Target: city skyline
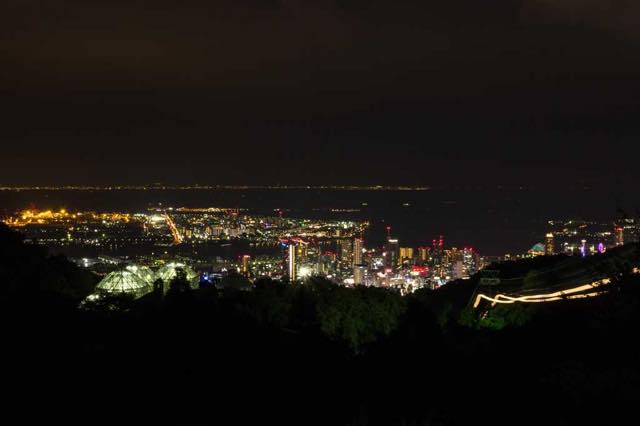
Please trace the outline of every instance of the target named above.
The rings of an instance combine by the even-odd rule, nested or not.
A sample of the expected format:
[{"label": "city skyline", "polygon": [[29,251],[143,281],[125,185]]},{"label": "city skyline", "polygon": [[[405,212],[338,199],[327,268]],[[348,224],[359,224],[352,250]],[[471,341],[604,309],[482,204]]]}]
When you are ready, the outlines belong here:
[{"label": "city skyline", "polygon": [[640,392],[640,353],[636,339],[640,325],[640,0],[0,0],[0,316],[2,332],[4,423],[81,425],[394,426],[422,425],[617,426],[636,418]]},{"label": "city skyline", "polygon": [[[360,286],[392,289],[404,295],[426,288],[434,290],[446,285],[469,279],[489,268],[513,261],[554,256],[586,258],[605,254],[609,250],[640,242],[640,218],[623,214],[613,221],[600,221],[576,219],[549,220],[545,232],[530,249],[523,241],[519,252],[488,256],[467,244],[458,247],[447,243],[444,234],[437,235],[431,240],[408,243],[389,225],[376,231],[384,234],[384,240],[370,231],[370,222],[326,218],[285,217],[282,210],[276,209],[267,214],[257,214],[248,209],[209,207],[176,207],[164,206],[134,212],[51,210],[23,210],[0,220],[23,234],[25,243],[40,245],[55,253],[67,255],[79,266],[100,275],[108,274],[97,288],[109,292],[131,291],[138,298],[154,291],[157,276],[166,281],[175,278],[175,269],[187,269],[190,284],[194,289],[220,285],[221,280],[240,273],[247,286],[263,279],[274,279],[297,283],[320,277],[338,285],[350,287]],[[575,288],[591,290],[602,282],[598,279]],[[485,295],[484,299],[501,303]],[[557,296],[551,295],[549,301],[555,301]],[[97,293],[88,300],[96,301]]]}]

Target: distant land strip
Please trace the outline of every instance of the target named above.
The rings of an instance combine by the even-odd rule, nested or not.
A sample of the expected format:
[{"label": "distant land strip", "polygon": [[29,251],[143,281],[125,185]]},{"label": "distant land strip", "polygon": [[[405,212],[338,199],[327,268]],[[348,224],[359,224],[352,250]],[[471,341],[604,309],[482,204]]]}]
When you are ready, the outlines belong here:
[{"label": "distant land strip", "polygon": [[85,185],[53,186],[0,186],[0,191],[111,191],[126,190],[135,191],[182,190],[333,190],[356,191],[426,191],[432,188],[428,186],[400,186],[378,185],[363,186],[351,185],[322,185],[318,186],[312,185],[157,185],[115,185],[97,186]]}]

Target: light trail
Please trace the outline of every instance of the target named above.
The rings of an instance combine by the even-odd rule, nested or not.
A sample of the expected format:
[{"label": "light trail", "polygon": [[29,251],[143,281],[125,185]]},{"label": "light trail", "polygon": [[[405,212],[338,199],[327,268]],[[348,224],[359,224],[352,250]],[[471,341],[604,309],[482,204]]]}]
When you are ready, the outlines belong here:
[{"label": "light trail", "polygon": [[484,294],[477,294],[473,307],[477,308],[482,300],[486,300],[492,303],[492,307],[498,304],[529,303],[539,303],[556,301],[568,299],[574,299],[598,296],[601,292],[596,292],[582,293],[588,290],[592,290],[602,285],[606,285],[612,283],[608,277],[591,283],[564,290],[549,293],[545,293],[523,296],[511,296],[504,294],[498,294],[494,297],[488,296]]},{"label": "light trail", "polygon": [[182,237],[179,232],[175,224],[169,215],[165,212],[163,215],[169,228],[174,240],[174,244],[178,245],[182,243],[183,241]]}]

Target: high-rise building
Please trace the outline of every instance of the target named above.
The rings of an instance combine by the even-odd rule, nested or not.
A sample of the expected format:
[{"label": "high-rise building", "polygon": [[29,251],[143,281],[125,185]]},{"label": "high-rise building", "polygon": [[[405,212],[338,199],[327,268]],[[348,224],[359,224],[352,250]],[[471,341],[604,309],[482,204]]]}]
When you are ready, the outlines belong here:
[{"label": "high-rise building", "polygon": [[241,272],[244,276],[249,276],[250,266],[250,255],[243,255],[242,259],[242,263]]},{"label": "high-rise building", "polygon": [[288,273],[290,281],[293,282],[297,280],[297,247],[294,242],[290,242],[288,249]]},{"label": "high-rise building", "polygon": [[399,250],[399,261],[400,263],[404,263],[406,261],[413,261],[414,249],[410,247],[401,247]]},{"label": "high-rise building", "polygon": [[386,252],[386,258],[385,263],[388,268],[394,268],[398,265],[399,261],[399,249],[398,240],[396,239],[388,238],[385,250]]},{"label": "high-rise building", "polygon": [[363,264],[362,258],[363,252],[362,254],[363,248],[363,240],[360,238],[355,238],[353,242],[353,265],[356,266]]},{"label": "high-rise building", "polygon": [[442,257],[444,253],[444,237],[440,235],[439,239],[434,239],[433,242],[433,253],[434,257]]},{"label": "high-rise building", "polygon": [[432,256],[432,260],[434,265],[441,265],[444,261],[444,237],[440,235],[439,239],[433,239]]},{"label": "high-rise building", "polygon": [[363,240],[360,238],[355,238],[353,242],[353,265],[354,285],[362,285],[364,282],[365,270],[366,268],[363,261]]},{"label": "high-rise building", "polygon": [[545,239],[545,255],[551,255],[555,254],[555,238],[553,233],[550,232],[546,234]]},{"label": "high-rise building", "polygon": [[308,256],[308,243],[304,241],[299,241],[296,245],[297,249],[297,257],[298,263],[303,262],[305,262]]},{"label": "high-rise building", "polygon": [[339,248],[338,246],[340,259],[345,265],[352,266],[353,262],[353,256],[354,252],[353,247],[353,241],[350,239],[340,239],[339,242]]},{"label": "high-rise building", "polygon": [[473,247],[465,247],[463,250],[463,261],[466,271],[467,276],[470,276],[476,273],[481,267],[480,263],[481,263],[478,253],[474,251]]},{"label": "high-rise building", "polygon": [[420,264],[424,265],[428,263],[430,259],[430,257],[429,253],[430,249],[427,247],[418,247],[418,260]]},{"label": "high-rise building", "polygon": [[353,267],[354,279],[354,284],[357,285],[361,285],[364,283],[365,271],[365,265],[357,265]]}]

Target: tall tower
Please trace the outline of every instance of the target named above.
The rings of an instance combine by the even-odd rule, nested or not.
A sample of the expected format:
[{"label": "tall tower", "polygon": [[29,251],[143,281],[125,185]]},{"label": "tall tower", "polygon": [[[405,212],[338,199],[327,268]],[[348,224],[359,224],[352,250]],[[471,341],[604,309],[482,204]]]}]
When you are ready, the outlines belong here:
[{"label": "tall tower", "polygon": [[440,235],[438,239],[434,239],[432,243],[433,247],[432,251],[434,256],[438,258],[443,256],[444,252],[444,237]]},{"label": "tall tower", "polygon": [[399,261],[399,246],[398,239],[389,238],[387,241],[386,250],[386,266],[390,268],[394,268],[398,265]]},{"label": "tall tower", "polygon": [[360,238],[356,238],[354,239],[353,248],[353,262],[354,266],[363,264],[362,260],[363,240]]},{"label": "tall tower", "polygon": [[290,242],[288,249],[288,272],[289,278],[291,282],[295,282],[297,279],[297,248],[295,242]]},{"label": "tall tower", "polygon": [[243,255],[242,260],[242,276],[243,274],[246,278],[247,277],[249,276],[250,262],[250,255]]},{"label": "tall tower", "polygon": [[444,237],[439,235],[439,239],[434,239],[432,253],[434,272],[439,276],[444,276],[445,274],[444,266],[445,262],[444,243]]},{"label": "tall tower", "polygon": [[355,238],[353,244],[353,265],[354,285],[361,285],[364,283],[365,267],[362,257],[363,243],[362,238]]}]

